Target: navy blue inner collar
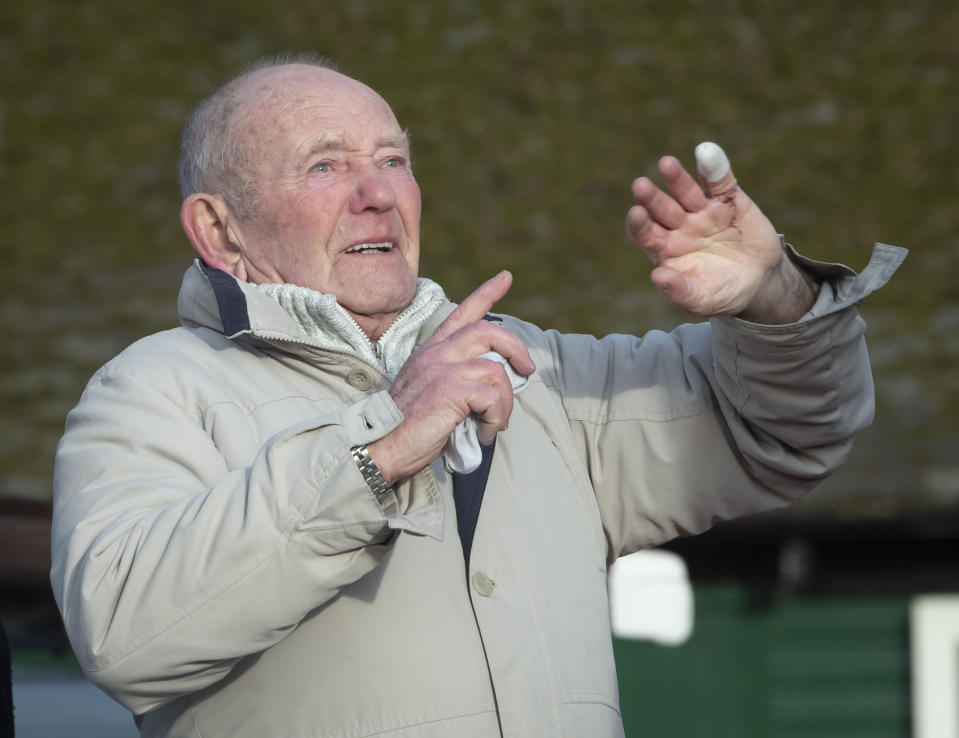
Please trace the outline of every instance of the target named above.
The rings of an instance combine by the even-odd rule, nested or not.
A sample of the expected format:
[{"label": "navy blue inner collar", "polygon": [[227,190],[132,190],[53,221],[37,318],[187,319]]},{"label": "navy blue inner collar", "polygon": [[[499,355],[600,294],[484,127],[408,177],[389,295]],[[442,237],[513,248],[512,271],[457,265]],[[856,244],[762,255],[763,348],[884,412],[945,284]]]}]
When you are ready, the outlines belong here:
[{"label": "navy blue inner collar", "polygon": [[234,277],[219,269],[203,264],[202,269],[209,280],[214,292],[222,325],[223,333],[228,336],[250,330],[250,324],[246,298]]}]

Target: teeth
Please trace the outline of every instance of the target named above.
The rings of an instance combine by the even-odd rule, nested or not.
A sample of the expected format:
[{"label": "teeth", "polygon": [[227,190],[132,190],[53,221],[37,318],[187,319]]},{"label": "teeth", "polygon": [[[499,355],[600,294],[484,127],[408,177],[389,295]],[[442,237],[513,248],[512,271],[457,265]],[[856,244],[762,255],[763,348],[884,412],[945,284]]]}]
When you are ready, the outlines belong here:
[{"label": "teeth", "polygon": [[394,245],[390,242],[378,242],[376,243],[361,243],[347,249],[346,253],[367,253],[387,251],[391,251]]}]

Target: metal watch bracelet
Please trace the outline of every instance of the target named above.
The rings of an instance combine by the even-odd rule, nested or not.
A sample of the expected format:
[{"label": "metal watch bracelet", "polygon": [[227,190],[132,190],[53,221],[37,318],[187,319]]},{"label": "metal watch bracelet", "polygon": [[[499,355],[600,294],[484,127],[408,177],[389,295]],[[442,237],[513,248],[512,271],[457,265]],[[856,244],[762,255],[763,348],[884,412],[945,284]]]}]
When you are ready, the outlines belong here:
[{"label": "metal watch bracelet", "polygon": [[393,490],[378,468],[371,456],[366,445],[351,447],[351,453],[360,472],[380,506],[385,508],[389,507]]}]

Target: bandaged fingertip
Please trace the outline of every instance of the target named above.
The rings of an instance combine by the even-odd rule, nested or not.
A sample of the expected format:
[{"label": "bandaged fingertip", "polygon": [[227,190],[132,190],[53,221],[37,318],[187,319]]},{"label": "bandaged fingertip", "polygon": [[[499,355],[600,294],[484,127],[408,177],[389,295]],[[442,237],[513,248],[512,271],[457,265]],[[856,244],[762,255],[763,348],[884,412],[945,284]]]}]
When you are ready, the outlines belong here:
[{"label": "bandaged fingertip", "polygon": [[735,188],[737,183],[730,166],[729,160],[722,148],[713,142],[702,142],[695,149],[697,168],[704,191],[708,196],[713,197],[721,195]]}]

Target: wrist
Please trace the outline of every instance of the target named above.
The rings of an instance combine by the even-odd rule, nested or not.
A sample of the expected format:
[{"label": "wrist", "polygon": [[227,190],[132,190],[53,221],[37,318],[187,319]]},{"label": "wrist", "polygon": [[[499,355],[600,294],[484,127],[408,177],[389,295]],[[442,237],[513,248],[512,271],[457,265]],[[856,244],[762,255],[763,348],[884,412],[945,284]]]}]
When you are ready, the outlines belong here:
[{"label": "wrist", "polygon": [[779,262],[764,283],[748,307],[734,317],[754,323],[772,325],[794,323],[813,307],[818,293],[819,285],[812,276],[805,273],[793,263],[783,249]]},{"label": "wrist", "polygon": [[366,447],[373,461],[376,465],[382,475],[391,486],[397,479],[398,475],[396,475],[393,466],[390,462],[389,438],[384,437],[370,443]]},{"label": "wrist", "polygon": [[379,505],[385,510],[394,505],[395,493],[389,481],[383,474],[371,455],[367,445],[359,445],[351,448],[351,455],[360,473],[370,490]]}]

